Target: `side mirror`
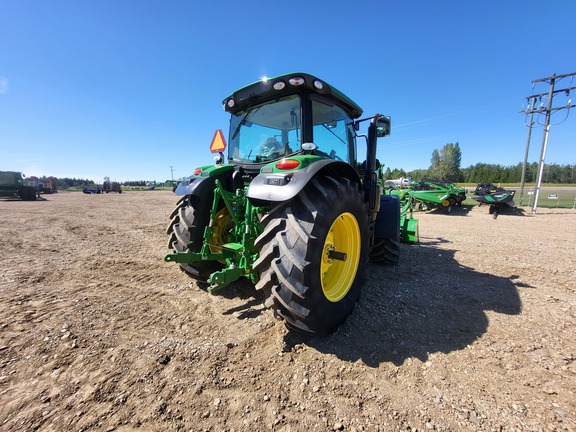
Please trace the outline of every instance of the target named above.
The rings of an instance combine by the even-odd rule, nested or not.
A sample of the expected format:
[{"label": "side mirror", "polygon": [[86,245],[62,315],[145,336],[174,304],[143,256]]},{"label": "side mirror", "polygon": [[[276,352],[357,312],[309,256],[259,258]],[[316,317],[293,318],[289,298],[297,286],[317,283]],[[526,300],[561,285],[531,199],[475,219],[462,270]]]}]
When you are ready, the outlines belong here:
[{"label": "side mirror", "polygon": [[391,129],[391,118],[388,116],[382,116],[377,119],[376,126],[376,134],[378,138],[383,137],[390,135]]}]

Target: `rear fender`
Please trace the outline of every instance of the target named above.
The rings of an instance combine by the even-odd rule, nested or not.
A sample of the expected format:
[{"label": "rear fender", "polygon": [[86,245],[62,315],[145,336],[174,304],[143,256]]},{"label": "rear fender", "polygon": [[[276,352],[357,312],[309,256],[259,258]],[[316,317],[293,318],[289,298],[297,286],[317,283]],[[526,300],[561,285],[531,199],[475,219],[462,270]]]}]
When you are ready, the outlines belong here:
[{"label": "rear fender", "polygon": [[195,189],[203,180],[207,180],[199,177],[191,176],[180,181],[174,191],[174,194],[180,196],[190,195]]},{"label": "rear fender", "polygon": [[201,201],[203,205],[211,206],[216,186],[216,179],[221,182],[225,189],[230,190],[232,189],[232,185],[233,167],[229,165],[229,169],[220,169],[216,172],[212,170],[207,171],[210,175],[205,175],[205,171],[198,175],[194,175],[187,178],[180,182],[174,192],[177,195],[181,196],[188,195],[196,197]]},{"label": "rear fender", "polygon": [[360,179],[358,174],[348,163],[330,159],[322,159],[307,166],[299,170],[278,172],[272,173],[262,172],[252,180],[247,192],[247,196],[254,206],[264,206],[272,203],[288,201],[293,198],[317,175],[328,175],[338,178],[347,178],[352,182],[360,184]]},{"label": "rear fender", "polygon": [[378,212],[374,229],[374,236],[377,238],[388,238],[396,241],[400,241],[400,203],[398,195],[382,195],[380,198],[380,208]]}]

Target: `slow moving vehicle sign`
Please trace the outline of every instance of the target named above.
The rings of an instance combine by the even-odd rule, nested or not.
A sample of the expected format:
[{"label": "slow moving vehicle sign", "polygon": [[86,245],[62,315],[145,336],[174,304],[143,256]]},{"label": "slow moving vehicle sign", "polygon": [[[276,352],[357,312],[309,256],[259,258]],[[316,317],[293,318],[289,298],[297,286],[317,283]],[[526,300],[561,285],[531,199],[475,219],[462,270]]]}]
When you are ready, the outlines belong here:
[{"label": "slow moving vehicle sign", "polygon": [[210,146],[210,151],[213,153],[217,153],[222,152],[224,151],[226,147],[226,143],[221,129],[218,129],[215,133]]}]

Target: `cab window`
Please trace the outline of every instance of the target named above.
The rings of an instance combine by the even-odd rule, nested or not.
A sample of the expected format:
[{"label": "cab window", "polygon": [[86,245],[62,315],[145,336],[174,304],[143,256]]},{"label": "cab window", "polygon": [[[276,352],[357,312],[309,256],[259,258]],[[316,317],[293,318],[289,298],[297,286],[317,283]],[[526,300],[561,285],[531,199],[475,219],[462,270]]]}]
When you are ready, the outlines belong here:
[{"label": "cab window", "polygon": [[352,163],[355,158],[355,140],[351,128],[352,121],[345,111],[336,105],[325,104],[320,101],[312,100],[313,120],[313,142],[317,147],[317,151],[333,159],[341,160]]}]

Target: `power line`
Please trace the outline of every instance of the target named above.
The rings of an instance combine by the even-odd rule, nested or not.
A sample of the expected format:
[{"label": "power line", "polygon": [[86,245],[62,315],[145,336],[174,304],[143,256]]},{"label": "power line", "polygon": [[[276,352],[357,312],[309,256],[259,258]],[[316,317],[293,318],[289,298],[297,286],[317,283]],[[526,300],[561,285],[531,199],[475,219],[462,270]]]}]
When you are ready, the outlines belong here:
[{"label": "power line", "polygon": [[[569,87],[569,88],[554,90],[553,93],[554,95],[558,93],[567,92],[565,93],[569,94],[570,90],[576,89],[576,87]],[[547,93],[543,93],[532,95],[525,98],[529,100],[531,99],[534,98],[541,98],[541,97],[549,95],[549,92],[545,92]]]},{"label": "power line", "polygon": [[532,81],[533,85],[538,82],[545,82],[553,80],[551,79],[560,80],[566,77],[572,77],[576,75],[576,73],[569,73],[567,74],[557,75],[555,74],[551,77],[537,79]]}]

